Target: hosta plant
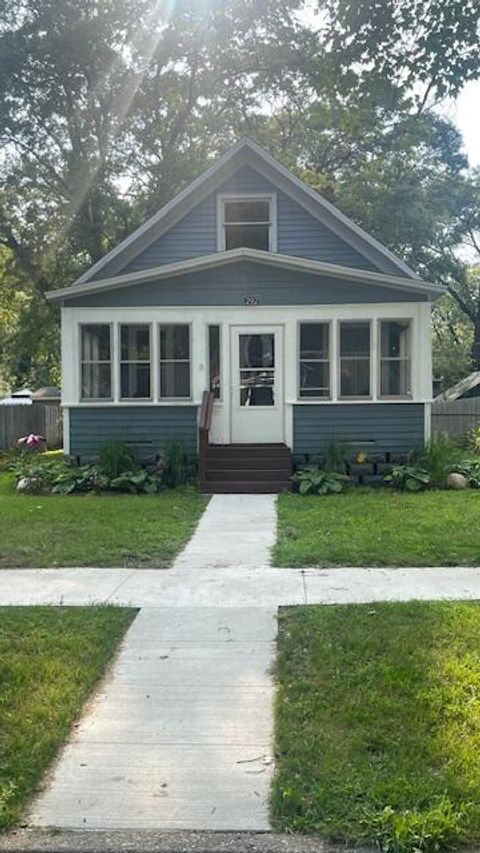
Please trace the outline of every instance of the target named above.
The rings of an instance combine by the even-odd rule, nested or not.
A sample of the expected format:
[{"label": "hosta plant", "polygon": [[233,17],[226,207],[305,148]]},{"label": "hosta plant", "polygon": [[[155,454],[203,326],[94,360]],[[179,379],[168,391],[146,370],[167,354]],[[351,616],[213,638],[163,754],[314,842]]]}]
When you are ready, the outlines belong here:
[{"label": "hosta plant", "polygon": [[391,473],[385,477],[385,482],[390,483],[397,489],[401,491],[418,492],[428,488],[431,482],[431,477],[429,472],[420,466],[412,465],[398,465],[393,469]]},{"label": "hosta plant", "polygon": [[344,489],[345,485],[348,480],[346,476],[337,472],[323,470],[315,466],[310,465],[297,472],[292,478],[293,482],[297,484],[299,493],[303,495],[310,494],[324,495],[341,493]]}]

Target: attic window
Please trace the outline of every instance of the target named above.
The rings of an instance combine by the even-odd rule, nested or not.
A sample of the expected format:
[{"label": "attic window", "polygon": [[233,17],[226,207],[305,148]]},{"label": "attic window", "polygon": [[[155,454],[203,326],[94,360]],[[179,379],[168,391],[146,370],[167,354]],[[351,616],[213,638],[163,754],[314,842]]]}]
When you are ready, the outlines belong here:
[{"label": "attic window", "polygon": [[274,251],[274,196],[260,196],[220,197],[220,215],[221,231],[219,235],[219,251],[230,250],[244,247],[266,251]]}]

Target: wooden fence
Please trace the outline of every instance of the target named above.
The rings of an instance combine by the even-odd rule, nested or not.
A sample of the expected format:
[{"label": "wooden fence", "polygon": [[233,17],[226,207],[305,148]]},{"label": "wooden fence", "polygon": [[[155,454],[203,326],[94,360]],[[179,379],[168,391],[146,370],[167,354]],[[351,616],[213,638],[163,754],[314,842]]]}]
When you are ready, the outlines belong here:
[{"label": "wooden fence", "polygon": [[51,449],[62,447],[62,414],[59,404],[35,402],[31,405],[6,405],[0,406],[0,451],[16,446],[18,438],[31,433],[43,434],[47,441],[47,446]]},{"label": "wooden fence", "polygon": [[471,428],[480,425],[480,397],[473,397],[449,402],[443,401],[435,401],[432,405],[432,432],[442,432],[463,437]]}]

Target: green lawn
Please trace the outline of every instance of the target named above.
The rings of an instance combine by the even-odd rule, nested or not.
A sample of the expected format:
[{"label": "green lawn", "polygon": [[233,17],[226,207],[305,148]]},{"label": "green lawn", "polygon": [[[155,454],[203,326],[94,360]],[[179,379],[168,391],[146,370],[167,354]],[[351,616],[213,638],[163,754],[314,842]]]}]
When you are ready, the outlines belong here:
[{"label": "green lawn", "polygon": [[278,499],[278,539],[273,555],[274,565],[295,567],[312,566],[446,566],[480,565],[480,491],[434,491],[415,494],[401,493],[385,490],[355,489],[344,494],[320,497],[283,494]]},{"label": "green lawn", "polygon": [[288,608],[281,611],[279,626],[278,691],[276,707],[276,746],[277,762],[272,798],[273,821],[278,830],[317,834],[332,841],[378,846],[393,853],[436,850],[467,844],[475,848],[480,841],[480,603],[415,603]]},{"label": "green lawn", "polygon": [[167,567],[192,534],[205,507],[206,499],[193,488],[185,487],[163,492],[158,495],[108,495],[36,496],[18,495],[12,492],[12,476],[4,473],[0,478],[0,568],[20,567],[95,566],[124,566]]},{"label": "green lawn", "polygon": [[106,607],[71,608],[45,607],[4,608],[0,609],[0,830],[17,824],[24,807],[63,742],[67,739],[73,723],[135,614],[134,610]]}]

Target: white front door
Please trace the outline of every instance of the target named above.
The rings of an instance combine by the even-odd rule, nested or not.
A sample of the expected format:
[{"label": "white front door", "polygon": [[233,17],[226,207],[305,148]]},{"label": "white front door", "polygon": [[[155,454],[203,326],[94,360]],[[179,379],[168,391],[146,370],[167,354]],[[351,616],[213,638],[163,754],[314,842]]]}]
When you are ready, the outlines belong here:
[{"label": "white front door", "polygon": [[231,326],[231,443],[280,443],[284,441],[283,368],[283,326],[263,326]]}]

